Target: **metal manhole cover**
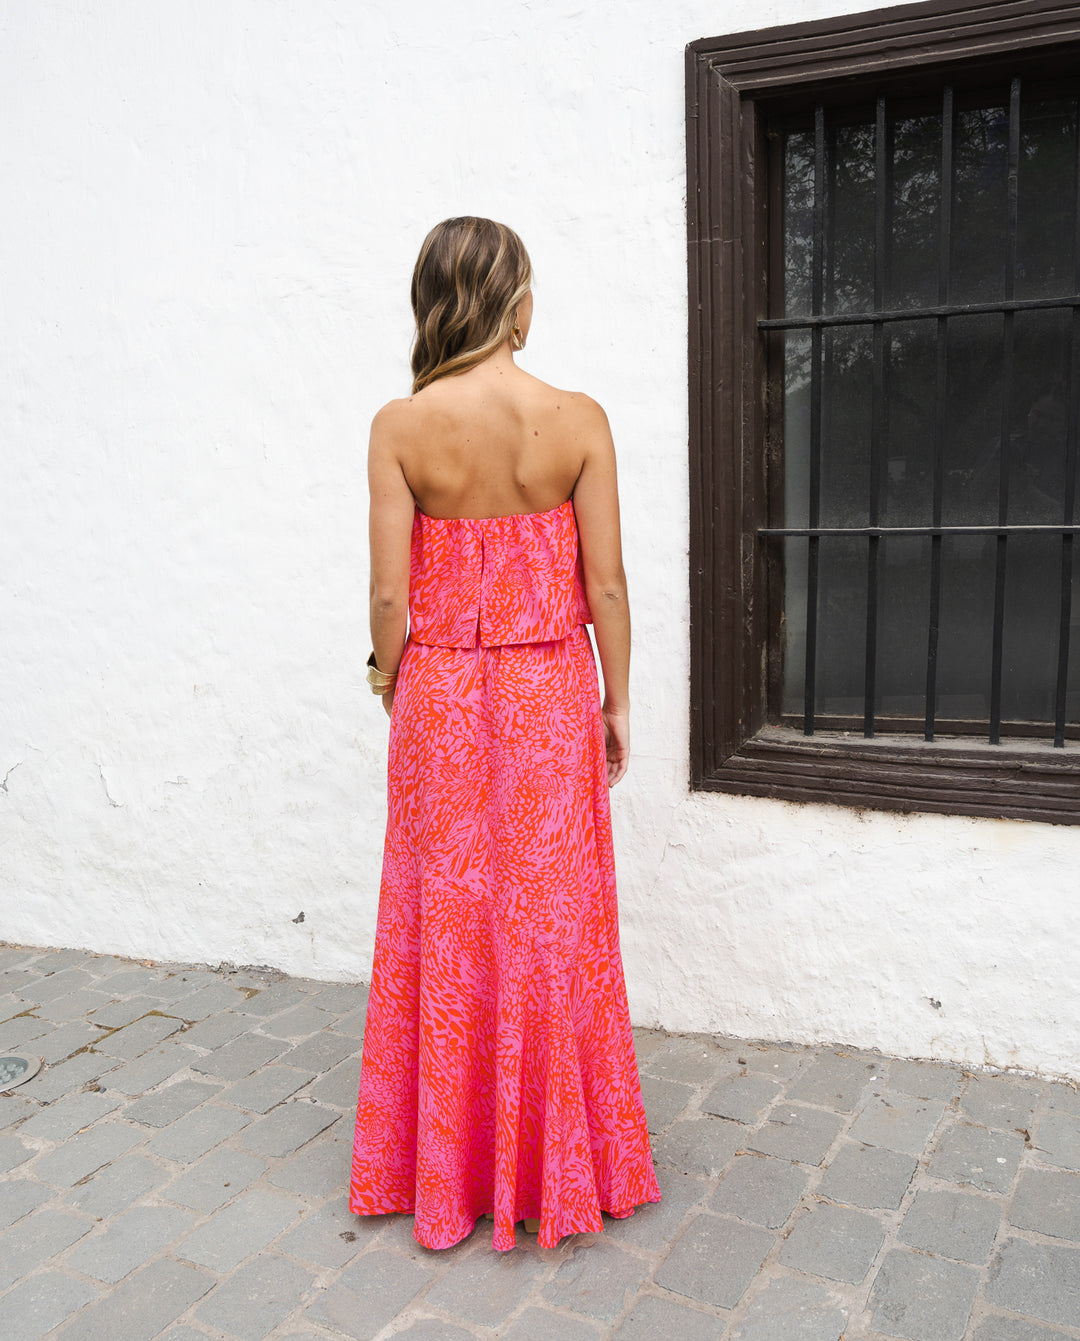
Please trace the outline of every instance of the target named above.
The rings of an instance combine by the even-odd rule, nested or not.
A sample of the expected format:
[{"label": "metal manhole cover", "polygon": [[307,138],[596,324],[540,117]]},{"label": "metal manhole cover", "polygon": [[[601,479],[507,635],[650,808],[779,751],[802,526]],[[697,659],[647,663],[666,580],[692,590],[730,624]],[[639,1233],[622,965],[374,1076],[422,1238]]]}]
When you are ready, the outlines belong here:
[{"label": "metal manhole cover", "polygon": [[0,1092],[8,1090],[32,1078],[41,1069],[43,1059],[23,1054],[0,1054]]}]

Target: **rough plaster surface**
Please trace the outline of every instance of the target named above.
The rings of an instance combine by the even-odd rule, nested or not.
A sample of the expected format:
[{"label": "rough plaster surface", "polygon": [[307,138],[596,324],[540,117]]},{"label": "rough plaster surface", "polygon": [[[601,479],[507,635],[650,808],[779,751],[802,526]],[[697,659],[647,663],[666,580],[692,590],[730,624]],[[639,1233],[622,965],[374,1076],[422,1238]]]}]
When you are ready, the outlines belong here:
[{"label": "rough plaster surface", "polygon": [[1080,829],[883,814],[687,793],[688,673],[683,45],[692,38],[857,8],[819,3],[503,4],[187,1],[171,4],[8,5],[0,17],[0,170],[9,204],[0,217],[0,425],[0,937],[133,955],[274,965],[297,975],[353,979],[369,972],[383,815],[385,720],[361,681],[367,651],[364,452],[367,420],[382,401],[407,389],[408,277],[423,232],[450,212],[485,212],[517,226],[535,258],[537,311],[524,366],[553,383],[590,390],[608,408],[618,444],[636,630],[634,766],[614,796],[626,960],[633,1013],[639,1023],[803,1041],[839,1040],[899,1053],[1080,1074],[1080,904],[1074,898]]}]

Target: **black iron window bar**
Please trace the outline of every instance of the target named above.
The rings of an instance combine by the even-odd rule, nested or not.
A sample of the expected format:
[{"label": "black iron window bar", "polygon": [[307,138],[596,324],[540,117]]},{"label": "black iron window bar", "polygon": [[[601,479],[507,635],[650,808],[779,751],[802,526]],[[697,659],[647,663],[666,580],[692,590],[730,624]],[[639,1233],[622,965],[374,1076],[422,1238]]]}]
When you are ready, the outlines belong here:
[{"label": "black iron window bar", "polygon": [[[954,123],[953,88],[943,90],[938,266],[938,304],[929,306],[887,310],[883,307],[889,200],[893,191],[885,96],[877,98],[875,120],[875,251],[872,312],[824,314],[826,178],[825,169],[825,107],[814,108],[814,174],[811,315],[760,319],[759,331],[808,329],[811,334],[810,434],[808,517],[807,527],[762,527],[756,533],[766,538],[803,537],[808,538],[806,635],[803,728],[805,735],[815,734],[819,543],[822,537],[866,537],[868,545],[866,632],[864,684],[864,737],[875,735],[879,548],[882,537],[927,536],[931,538],[929,622],[925,687],[924,739],[931,742],[935,736],[937,659],[941,600],[941,545],[945,535],[992,535],[997,536],[989,714],[989,743],[1000,744],[1005,583],[1009,536],[1021,534],[1061,535],[1060,608],[1055,691],[1054,746],[1064,748],[1074,539],[1080,528],[1074,519],[1077,459],[1078,413],[1073,354],[1080,352],[1080,108],[1075,145],[1076,199],[1074,206],[1074,295],[1021,301],[1014,297],[1017,237],[1021,80],[1010,81],[1005,289],[1003,302],[963,304],[949,303]],[[1066,365],[1068,413],[1063,521],[1060,525],[1009,524],[1009,455],[1015,312],[1049,308],[1071,308]],[[942,525],[948,367],[947,338],[949,317],[987,313],[1004,316],[1000,471],[997,525]],[[935,421],[931,525],[893,527],[880,525],[885,413],[885,328],[890,322],[936,320]],[[873,326],[869,525],[862,527],[820,526],[823,346],[823,328],[857,324]]]}]

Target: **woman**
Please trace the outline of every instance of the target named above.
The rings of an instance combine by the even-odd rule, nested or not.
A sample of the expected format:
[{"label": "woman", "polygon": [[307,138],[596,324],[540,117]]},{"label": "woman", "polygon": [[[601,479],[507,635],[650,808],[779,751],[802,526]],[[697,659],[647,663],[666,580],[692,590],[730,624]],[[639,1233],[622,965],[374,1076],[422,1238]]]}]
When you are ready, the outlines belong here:
[{"label": "woman", "polygon": [[[414,1236],[425,1247],[449,1247],[470,1233],[479,1216],[493,1216],[495,1248],[513,1248],[517,1220],[539,1220],[539,1246],[553,1248],[564,1234],[602,1229],[601,1210],[623,1217],[658,1197],[640,1095],[619,952],[608,795],[627,768],[629,624],[621,551],[614,451],[604,412],[586,396],[555,390],[515,366],[514,353],[524,347],[532,316],[531,266],[513,231],[486,219],[458,218],[436,225],[423,244],[412,280],[414,395],[384,406],[373,422],[369,450],[372,656],[369,680],[391,715],[387,829],[349,1203],[356,1213],[415,1212]],[[586,623],[591,613],[606,688],[602,709]]]}]

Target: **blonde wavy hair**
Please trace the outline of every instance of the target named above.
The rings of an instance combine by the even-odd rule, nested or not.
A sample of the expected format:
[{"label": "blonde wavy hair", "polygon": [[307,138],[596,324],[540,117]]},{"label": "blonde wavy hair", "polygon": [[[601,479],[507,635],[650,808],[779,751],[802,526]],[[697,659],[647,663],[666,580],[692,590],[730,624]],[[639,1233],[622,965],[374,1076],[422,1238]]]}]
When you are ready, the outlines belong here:
[{"label": "blonde wavy hair", "polygon": [[507,226],[485,218],[466,216],[444,220],[432,229],[423,242],[412,277],[411,300],[417,327],[411,354],[414,393],[438,379],[463,372],[479,364],[510,338],[519,304],[532,285],[531,261],[518,235]]}]

